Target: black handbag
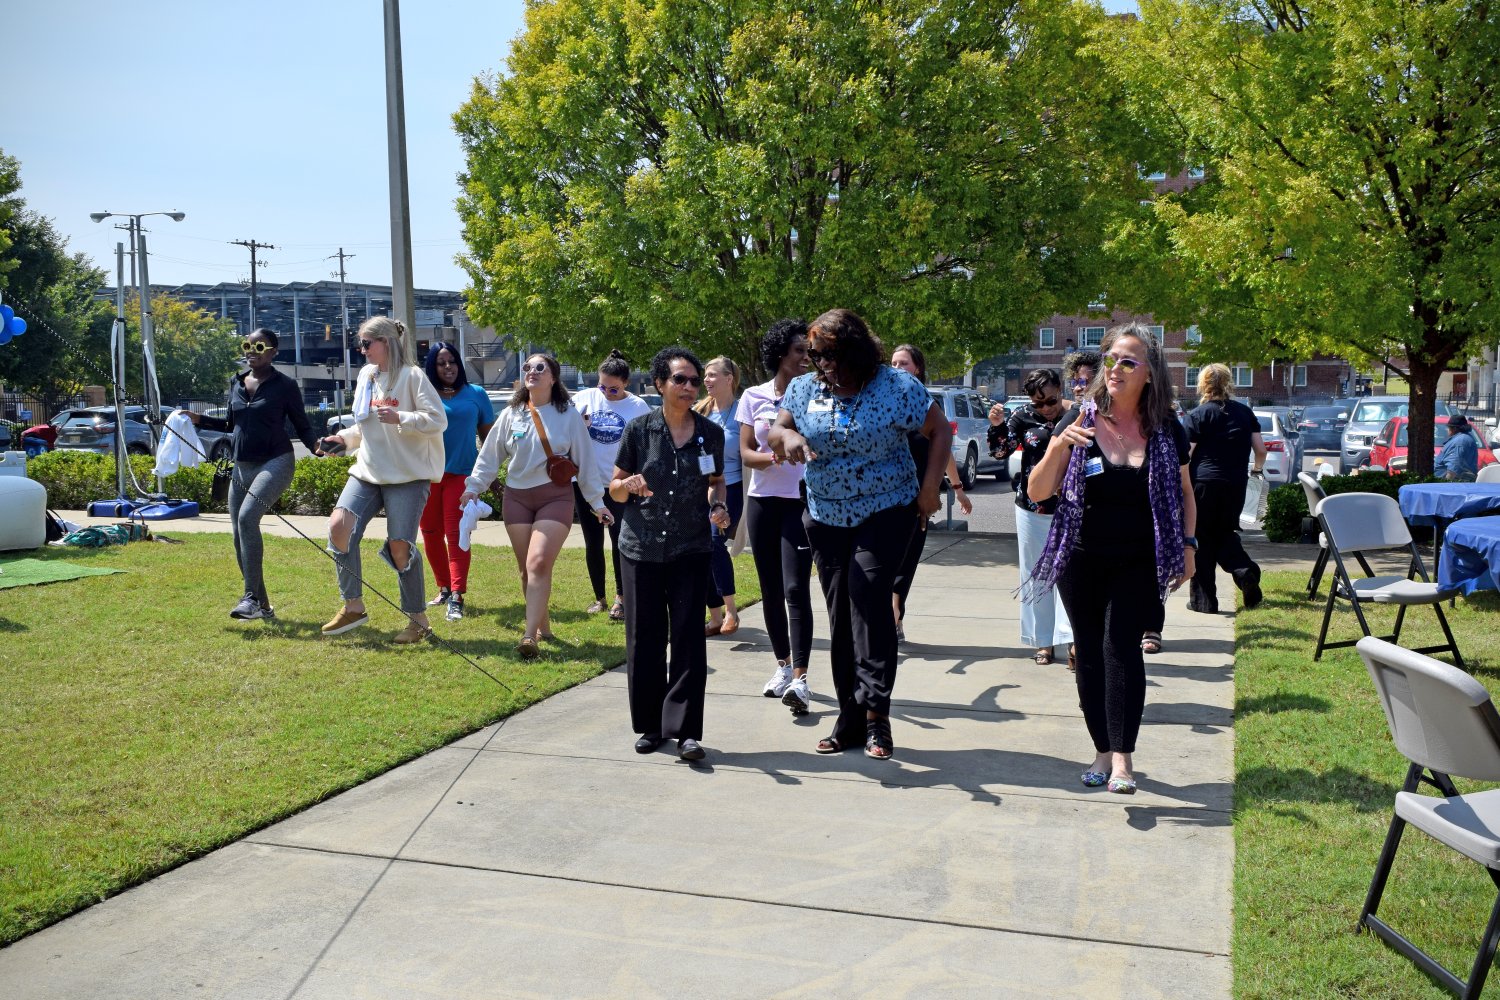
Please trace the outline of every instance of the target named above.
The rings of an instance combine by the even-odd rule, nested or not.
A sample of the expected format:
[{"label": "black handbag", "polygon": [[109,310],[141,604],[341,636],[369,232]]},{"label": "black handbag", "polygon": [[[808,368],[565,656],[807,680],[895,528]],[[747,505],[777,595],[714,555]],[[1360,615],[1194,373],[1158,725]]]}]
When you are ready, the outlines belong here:
[{"label": "black handbag", "polygon": [[233,462],[228,458],[221,458],[216,462],[211,487],[211,500],[215,505],[227,503],[233,471]]}]

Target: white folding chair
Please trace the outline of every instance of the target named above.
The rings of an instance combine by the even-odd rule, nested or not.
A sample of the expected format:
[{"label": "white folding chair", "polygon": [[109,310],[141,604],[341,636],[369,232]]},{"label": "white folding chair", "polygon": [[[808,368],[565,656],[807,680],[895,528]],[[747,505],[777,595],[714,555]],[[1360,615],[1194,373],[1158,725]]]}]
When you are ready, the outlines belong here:
[{"label": "white folding chair", "polygon": [[[1306,498],[1309,515],[1315,517],[1319,504],[1328,496],[1314,476],[1306,472],[1300,472],[1297,477]],[[1316,596],[1329,556],[1326,534],[1320,532],[1318,540],[1319,550],[1307,586],[1307,598],[1311,599]]]},{"label": "white folding chair", "polygon": [[1493,463],[1479,470],[1476,478],[1476,482],[1481,483],[1493,483],[1500,482],[1500,463]]},{"label": "white folding chair", "polygon": [[[1450,651],[1460,668],[1464,663],[1439,602],[1456,595],[1457,590],[1442,590],[1429,580],[1396,499],[1374,493],[1348,493],[1329,496],[1320,502],[1316,512],[1327,538],[1335,574],[1326,605],[1314,658],[1318,661],[1325,649],[1353,646],[1358,640],[1326,642],[1330,619],[1338,599],[1350,602],[1364,636],[1372,635],[1362,607],[1364,601],[1398,606],[1393,633],[1382,638],[1398,642],[1407,606],[1432,605],[1447,641],[1445,645],[1422,647],[1414,651],[1424,653]],[[1364,556],[1368,552],[1405,548],[1411,556],[1407,576],[1374,576],[1361,558],[1367,576],[1357,579],[1350,577],[1344,555]]]},{"label": "white folding chair", "polygon": [[[1403,788],[1396,796],[1393,816],[1358,923],[1395,947],[1456,996],[1479,998],[1500,941],[1500,789],[1459,795],[1450,776],[1490,782],[1500,781],[1500,717],[1487,691],[1477,680],[1459,669],[1376,638],[1365,638],[1356,643],[1377,691],[1395,746],[1410,762]],[[1411,824],[1442,844],[1483,865],[1497,888],[1497,897],[1466,983],[1376,915],[1406,824]],[[1441,797],[1418,793],[1422,783],[1439,790]]]}]

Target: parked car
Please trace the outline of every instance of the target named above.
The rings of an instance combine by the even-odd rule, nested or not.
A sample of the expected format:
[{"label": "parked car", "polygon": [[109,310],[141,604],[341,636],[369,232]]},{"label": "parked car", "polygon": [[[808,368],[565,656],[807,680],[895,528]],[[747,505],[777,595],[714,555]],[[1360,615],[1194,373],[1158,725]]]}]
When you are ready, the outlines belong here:
[{"label": "parked car", "polygon": [[[1370,464],[1370,452],[1374,439],[1392,418],[1408,416],[1409,397],[1392,395],[1366,397],[1353,400],[1353,406],[1342,436],[1339,471],[1346,475],[1362,465]],[[1436,416],[1449,417],[1453,412],[1446,402],[1437,401]]]},{"label": "parked car", "polygon": [[[63,410],[48,422],[58,430],[57,449],[82,450],[103,454],[113,453],[115,427],[115,408],[110,406]],[[154,443],[151,429],[146,420],[146,407],[136,405],[124,407],[126,451],[130,454],[150,455],[154,453]],[[210,461],[228,456],[231,445],[230,435],[223,432],[200,429],[197,433]]]},{"label": "parked car", "polygon": [[644,393],[639,395],[639,398],[646,402],[651,408],[660,408],[662,405],[662,397],[656,393]]},{"label": "parked car", "polygon": [[[1380,431],[1372,444],[1368,465],[1372,468],[1381,467],[1393,475],[1406,472],[1409,461],[1409,416],[1393,417]],[[1434,456],[1438,453],[1450,436],[1447,416],[1434,417]],[[1478,466],[1482,468],[1495,462],[1496,456],[1482,438],[1471,426],[1469,433],[1479,445]]]},{"label": "parked car", "polygon": [[960,386],[930,386],[931,397],[942,408],[953,432],[952,452],[964,489],[972,488],[980,473],[993,473],[999,481],[1005,480],[1008,474],[1004,463],[990,455],[987,440],[989,424],[984,399],[976,390]]},{"label": "parked car", "polygon": [[1350,411],[1336,405],[1317,405],[1305,407],[1296,425],[1304,452],[1323,451],[1339,452],[1343,429]]},{"label": "parked car", "polygon": [[[1267,449],[1267,455],[1263,471],[1267,482],[1282,484],[1295,481],[1297,473],[1301,470],[1302,453],[1298,443],[1298,434],[1287,424],[1285,411],[1278,409],[1254,409],[1254,414],[1259,422],[1262,439]],[[1254,460],[1252,455],[1250,462],[1252,466]]]}]

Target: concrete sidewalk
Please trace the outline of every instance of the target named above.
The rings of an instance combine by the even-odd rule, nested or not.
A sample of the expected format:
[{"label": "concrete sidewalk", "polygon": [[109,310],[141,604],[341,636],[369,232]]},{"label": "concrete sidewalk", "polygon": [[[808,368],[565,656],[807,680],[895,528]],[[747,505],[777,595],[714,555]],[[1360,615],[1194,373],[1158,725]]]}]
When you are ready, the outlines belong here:
[{"label": "concrete sidewalk", "polygon": [[1093,755],[1065,666],[1036,666],[1018,642],[1014,539],[934,535],[912,594],[894,717],[896,762],[811,752],[832,718],[822,611],[812,672],[815,712],[800,720],[759,692],[773,665],[756,606],[734,638],[711,640],[705,762],[688,766],[666,750],[638,757],[627,719],[624,670],[615,670],[0,951],[0,996],[76,998],[617,997],[1228,997],[1230,990],[1233,619],[1187,614],[1181,593],[1169,604],[1166,651],[1148,659],[1148,705],[1137,760],[1140,793],[1127,797],[1082,787],[1077,776]]}]

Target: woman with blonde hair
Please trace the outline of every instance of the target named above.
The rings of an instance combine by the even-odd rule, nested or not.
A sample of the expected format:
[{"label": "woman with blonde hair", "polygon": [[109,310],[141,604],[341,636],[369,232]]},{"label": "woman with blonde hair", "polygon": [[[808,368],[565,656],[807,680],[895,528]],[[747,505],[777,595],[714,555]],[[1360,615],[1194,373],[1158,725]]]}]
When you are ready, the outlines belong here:
[{"label": "woman with blonde hair", "polygon": [[1103,378],[1095,376],[1082,403],[1058,420],[1044,455],[1028,477],[1027,492],[1033,502],[1059,496],[1045,543],[1021,590],[1026,601],[1050,600],[1053,586],[1059,589],[1073,629],[1079,702],[1097,756],[1081,775],[1082,784],[1122,794],[1134,793],[1133,756],[1145,703],[1146,679],[1140,639],[1142,624],[1158,616],[1168,594],[1194,575],[1196,507],[1188,474],[1189,442],[1175,415],[1170,374],[1155,335],[1143,324],[1126,324],[1107,331],[1100,347]]},{"label": "woman with blonde hair", "polygon": [[1185,416],[1184,423],[1192,448],[1189,470],[1198,512],[1197,532],[1199,540],[1198,569],[1190,585],[1188,609],[1207,614],[1219,611],[1214,566],[1224,569],[1242,591],[1244,607],[1254,607],[1261,602],[1260,570],[1246,552],[1239,537],[1239,516],[1244,504],[1253,452],[1253,474],[1260,476],[1267,454],[1258,419],[1249,407],[1233,398],[1231,370],[1221,363],[1203,366],[1196,385],[1201,404]]},{"label": "woman with blonde hair", "polygon": [[[730,524],[724,531],[713,525],[711,535],[711,584],[708,595],[710,620],[705,629],[706,635],[731,635],[739,629],[739,617],[735,603],[735,582],[733,565],[727,545],[737,529],[744,506],[742,461],[737,447],[726,447],[724,455],[724,479]],[[740,442],[740,425],[736,413],[740,392],[740,370],[734,361],[722,355],[705,362],[703,380],[705,395],[692,409],[723,429],[726,442]]]},{"label": "woman with blonde hair", "polygon": [[368,523],[383,507],[386,512],[386,540],[379,556],[398,573],[401,608],[409,622],[391,641],[400,644],[416,643],[429,633],[422,566],[416,547],[417,530],[432,484],[441,480],[444,469],[443,433],[448,421],[438,390],[413,360],[404,325],[388,317],[370,317],[359,328],[359,347],[368,360],[357,378],[353,411],[356,423],[322,440],[323,452],[356,451],[356,460],[329,520],[329,550],[335,558],[342,608],[322,629],[323,635],[341,635],[369,621],[362,597],[360,543]]}]

